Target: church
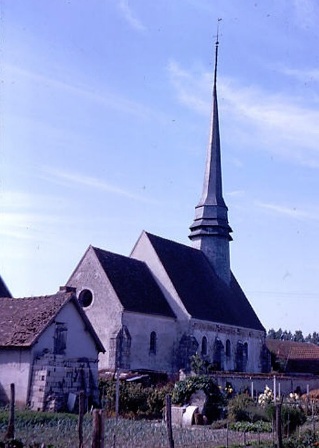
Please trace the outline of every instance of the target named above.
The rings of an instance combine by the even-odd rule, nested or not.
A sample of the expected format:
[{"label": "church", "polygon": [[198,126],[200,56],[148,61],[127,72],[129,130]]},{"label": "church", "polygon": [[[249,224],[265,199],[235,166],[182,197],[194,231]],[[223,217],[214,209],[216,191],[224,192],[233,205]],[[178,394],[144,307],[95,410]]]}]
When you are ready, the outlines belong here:
[{"label": "church", "polygon": [[221,154],[217,94],[217,72],[218,46],[216,42],[212,103],[212,115],[202,195],[196,208],[194,220],[190,227],[191,247],[143,231],[129,256],[122,256],[90,245],[67,282],[67,287],[76,288],[77,297],[105,348],[105,354],[100,354],[99,369],[113,371],[117,369],[174,373],[182,369],[189,371],[191,357],[197,354],[216,371],[248,372],[253,373],[267,372],[269,368],[267,352],[265,348],[265,329],[231,271],[229,246],[232,231],[228,221],[228,209],[223,198],[222,185]]}]

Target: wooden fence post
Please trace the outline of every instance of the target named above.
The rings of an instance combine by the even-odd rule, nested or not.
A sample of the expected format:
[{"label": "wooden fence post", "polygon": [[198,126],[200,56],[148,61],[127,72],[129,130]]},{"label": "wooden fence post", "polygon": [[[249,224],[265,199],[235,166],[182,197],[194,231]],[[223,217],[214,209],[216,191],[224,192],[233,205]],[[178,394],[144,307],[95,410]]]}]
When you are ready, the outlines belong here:
[{"label": "wooden fence post", "polygon": [[94,409],[93,412],[93,429],[92,444],[92,448],[104,448],[104,417],[103,410]]},{"label": "wooden fence post", "polygon": [[171,407],[171,397],[170,395],[166,395],[166,420],[168,435],[169,444],[169,448],[174,448],[174,443],[172,430],[172,426]]},{"label": "wooden fence post", "polygon": [[83,448],[84,447],[83,442],[83,426],[84,406],[84,391],[80,391],[79,396],[79,409],[78,428],[79,444],[79,448]]},{"label": "wooden fence post", "polygon": [[281,409],[281,405],[282,404],[278,403],[276,405],[276,424],[277,442],[277,447],[279,448],[283,448],[282,433],[282,428]]},{"label": "wooden fence post", "polygon": [[9,421],[6,435],[6,439],[14,439],[15,433],[15,384],[11,382],[10,387],[10,410]]}]

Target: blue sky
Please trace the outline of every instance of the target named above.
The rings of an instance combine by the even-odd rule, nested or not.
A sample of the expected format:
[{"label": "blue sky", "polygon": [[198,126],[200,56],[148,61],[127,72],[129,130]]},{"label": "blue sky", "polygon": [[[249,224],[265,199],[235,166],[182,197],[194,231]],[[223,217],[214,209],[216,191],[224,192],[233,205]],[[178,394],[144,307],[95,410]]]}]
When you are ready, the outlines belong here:
[{"label": "blue sky", "polygon": [[319,292],[319,52],[318,30],[319,4],[314,0],[159,0],[155,2],[147,0],[1,0],[0,67],[1,71],[0,112],[0,213],[0,273],[15,297],[53,293],[66,282],[89,244],[128,256],[142,229],[189,245],[189,226],[193,220],[195,206],[200,198],[208,138],[214,50],[217,21],[221,17],[218,84],[224,191],[234,240],[231,244],[232,269],[265,327],[301,330],[306,334],[318,330],[317,316]]}]

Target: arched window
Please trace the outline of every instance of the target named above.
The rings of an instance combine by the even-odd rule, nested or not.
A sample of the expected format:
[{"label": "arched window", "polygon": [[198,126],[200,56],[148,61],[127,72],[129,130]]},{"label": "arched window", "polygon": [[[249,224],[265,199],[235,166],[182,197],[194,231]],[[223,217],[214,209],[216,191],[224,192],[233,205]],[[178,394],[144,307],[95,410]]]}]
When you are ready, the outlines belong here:
[{"label": "arched window", "polygon": [[248,344],[246,341],[244,344],[243,350],[243,354],[247,361],[248,357]]},{"label": "arched window", "polygon": [[156,354],[157,344],[157,337],[156,332],[152,331],[150,335],[150,343],[149,350],[150,354]]},{"label": "arched window", "polygon": [[229,339],[227,339],[226,342],[226,357],[230,357],[231,355],[231,344]]},{"label": "arched window", "polygon": [[235,367],[235,371],[244,372],[245,372],[247,367],[248,353],[248,344],[247,342],[243,343],[242,341],[238,341],[237,344],[236,352]]},{"label": "arched window", "polygon": [[201,354],[203,355],[207,355],[207,338],[204,336],[203,335],[201,349]]},{"label": "arched window", "polygon": [[213,349],[213,361],[214,369],[219,371],[224,369],[224,356],[225,354],[224,347],[221,341],[218,337],[216,337]]}]

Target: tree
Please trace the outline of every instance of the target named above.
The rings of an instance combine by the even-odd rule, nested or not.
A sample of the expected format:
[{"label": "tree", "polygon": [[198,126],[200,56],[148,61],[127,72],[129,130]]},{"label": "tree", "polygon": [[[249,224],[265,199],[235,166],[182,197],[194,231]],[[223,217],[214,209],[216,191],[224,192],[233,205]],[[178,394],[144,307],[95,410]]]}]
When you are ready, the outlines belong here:
[{"label": "tree", "polygon": [[305,342],[305,340],[303,334],[301,330],[296,330],[293,336],[293,340],[296,342]]}]

